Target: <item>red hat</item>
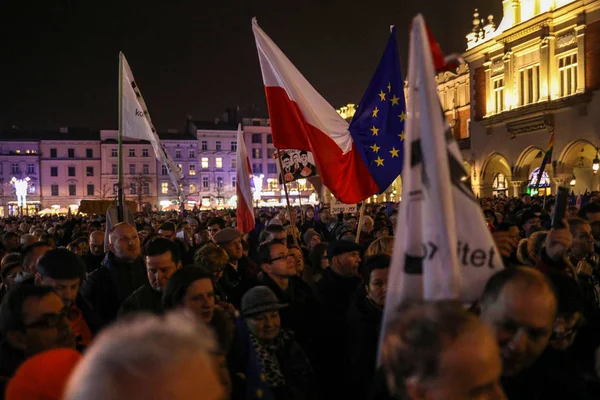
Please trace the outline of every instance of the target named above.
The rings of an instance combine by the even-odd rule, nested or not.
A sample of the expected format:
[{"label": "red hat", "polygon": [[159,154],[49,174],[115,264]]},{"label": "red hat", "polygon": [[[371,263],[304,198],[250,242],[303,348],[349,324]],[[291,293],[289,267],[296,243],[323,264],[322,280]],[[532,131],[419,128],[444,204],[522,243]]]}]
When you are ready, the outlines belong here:
[{"label": "red hat", "polygon": [[6,400],[61,400],[69,378],[76,365],[82,357],[80,353],[71,349],[61,348],[43,352],[25,361],[18,369],[15,374],[9,382],[6,389]]}]

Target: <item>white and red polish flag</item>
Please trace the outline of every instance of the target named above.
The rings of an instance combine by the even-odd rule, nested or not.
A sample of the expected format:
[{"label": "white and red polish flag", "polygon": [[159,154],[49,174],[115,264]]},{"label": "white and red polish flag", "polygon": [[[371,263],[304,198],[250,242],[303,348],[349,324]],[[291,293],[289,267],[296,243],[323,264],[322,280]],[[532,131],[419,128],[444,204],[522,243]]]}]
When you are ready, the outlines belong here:
[{"label": "white and red polish flag", "polygon": [[346,204],[353,204],[363,200],[376,193],[381,192],[356,148],[349,131],[349,125],[335,110],[311,85],[277,46],[258,25],[255,18],[252,23],[258,52],[271,122],[273,141],[275,147],[279,149],[297,149],[311,151],[323,183],[337,199]]},{"label": "white and red polish flag", "polygon": [[238,124],[236,162],[236,183],[237,205],[236,217],[237,221],[237,229],[243,233],[247,233],[253,230],[255,226],[255,221],[253,207],[253,198],[250,181],[251,171],[250,164],[244,140],[241,124]]}]

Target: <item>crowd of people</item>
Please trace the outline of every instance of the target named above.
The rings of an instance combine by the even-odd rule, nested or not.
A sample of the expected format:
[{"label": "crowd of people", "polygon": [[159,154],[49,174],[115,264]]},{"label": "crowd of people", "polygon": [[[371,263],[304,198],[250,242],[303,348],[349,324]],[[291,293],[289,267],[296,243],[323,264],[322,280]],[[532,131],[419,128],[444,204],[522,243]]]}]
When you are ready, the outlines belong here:
[{"label": "crowd of people", "polygon": [[591,399],[600,397],[600,199],[592,194],[585,205],[568,207],[564,228],[551,228],[554,201],[528,197],[481,199],[481,206],[506,268],[490,278],[478,302],[467,306],[451,301],[408,301],[392,312],[389,325],[381,327],[398,211],[395,205],[366,205],[363,215],[330,215],[329,208],[275,209],[256,210],[256,228],[245,235],[236,229],[235,214],[225,211],[137,214],[130,223],[109,224],[103,216],[23,216],[0,219],[0,298],[0,398],[13,399],[336,399]]}]

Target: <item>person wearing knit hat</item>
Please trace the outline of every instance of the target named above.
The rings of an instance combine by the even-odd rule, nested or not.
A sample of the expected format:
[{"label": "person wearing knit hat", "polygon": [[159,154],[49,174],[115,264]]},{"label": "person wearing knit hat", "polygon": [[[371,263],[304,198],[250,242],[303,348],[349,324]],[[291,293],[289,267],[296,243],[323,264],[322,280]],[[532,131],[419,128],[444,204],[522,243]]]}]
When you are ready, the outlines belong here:
[{"label": "person wearing knit hat", "polygon": [[317,232],[314,229],[310,228],[305,233],[303,237],[304,242],[306,246],[309,251],[317,244],[321,242],[321,235]]},{"label": "person wearing knit hat", "polygon": [[80,353],[71,349],[55,349],[43,352],[31,358],[21,365],[13,377],[8,383],[5,396],[5,400],[61,400],[66,387],[67,382],[72,372],[82,357]]}]

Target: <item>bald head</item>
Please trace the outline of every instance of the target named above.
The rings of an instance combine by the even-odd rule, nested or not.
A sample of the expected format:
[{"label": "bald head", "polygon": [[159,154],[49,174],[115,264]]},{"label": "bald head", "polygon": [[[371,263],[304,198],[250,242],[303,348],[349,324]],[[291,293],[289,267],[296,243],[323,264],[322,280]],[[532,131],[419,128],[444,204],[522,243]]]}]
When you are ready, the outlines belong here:
[{"label": "bald head", "polygon": [[190,315],[175,313],[162,317],[146,315],[133,320],[121,322],[108,328],[100,334],[77,367],[70,379],[64,399],[71,400],[132,399],[136,398],[185,400],[198,398],[198,393],[202,393],[202,399],[217,400],[224,398],[224,390],[217,376],[213,354],[217,348],[213,333],[207,326],[198,324]]},{"label": "bald head", "polygon": [[119,259],[125,261],[132,261],[136,259],[140,256],[141,252],[140,240],[136,228],[127,223],[123,222],[118,224],[113,227],[109,234],[109,243],[108,247],[110,252],[111,252]]},{"label": "bald head", "polygon": [[90,234],[89,243],[90,253],[95,256],[100,256],[104,254],[104,241],[105,231],[95,231]]}]

